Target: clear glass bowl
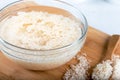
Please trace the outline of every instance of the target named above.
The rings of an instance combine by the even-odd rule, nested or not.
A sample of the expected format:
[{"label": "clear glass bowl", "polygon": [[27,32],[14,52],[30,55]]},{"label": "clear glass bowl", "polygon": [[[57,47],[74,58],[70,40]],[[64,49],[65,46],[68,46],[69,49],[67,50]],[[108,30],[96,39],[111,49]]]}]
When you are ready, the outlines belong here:
[{"label": "clear glass bowl", "polygon": [[[88,27],[86,19],[84,16],[77,8],[70,4],[62,1],[54,0],[36,0],[32,1],[28,0],[30,1],[18,1],[8,5],[1,10],[0,13],[0,22],[4,20],[5,18],[12,17],[10,16],[16,15],[17,12],[22,11],[28,12],[29,11],[45,11],[50,13],[59,14],[72,18],[73,18],[74,15],[74,19],[75,18],[79,20],[82,25],[81,28],[80,26],[82,32],[82,36],[80,36],[79,40],[77,40],[71,44],[59,48],[47,50],[34,50],[22,48],[9,43],[0,36],[0,48],[4,55],[8,57],[9,59],[18,64],[27,69],[34,70],[47,70],[51,69],[56,68],[68,62],[69,61],[79,52],[83,45],[85,41],[87,31]],[[2,26],[3,25],[0,25],[0,30]]]}]

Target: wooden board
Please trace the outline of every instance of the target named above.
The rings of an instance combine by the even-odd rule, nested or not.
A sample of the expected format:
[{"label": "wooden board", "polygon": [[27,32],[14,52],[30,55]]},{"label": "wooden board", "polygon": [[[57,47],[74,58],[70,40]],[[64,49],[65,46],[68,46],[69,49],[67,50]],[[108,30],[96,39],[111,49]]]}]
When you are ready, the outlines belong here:
[{"label": "wooden board", "polygon": [[[76,59],[75,61],[74,59],[62,66],[56,69],[51,70],[47,71],[32,71],[26,70],[14,63],[9,60],[1,53],[0,54],[0,80],[62,80],[62,77],[66,71],[67,67],[68,69],[70,64],[74,64],[76,63]],[[90,69],[90,73],[92,72],[92,68],[99,62],[100,62],[103,57],[105,54],[107,47],[107,43],[110,36],[110,35],[104,33],[93,28],[89,27],[88,33],[87,35],[87,39],[84,46],[81,51],[81,52],[77,53],[79,54],[81,53],[85,53],[87,54],[89,59],[91,59],[91,63],[89,64],[93,67]],[[118,50],[120,50],[119,48]]]}]

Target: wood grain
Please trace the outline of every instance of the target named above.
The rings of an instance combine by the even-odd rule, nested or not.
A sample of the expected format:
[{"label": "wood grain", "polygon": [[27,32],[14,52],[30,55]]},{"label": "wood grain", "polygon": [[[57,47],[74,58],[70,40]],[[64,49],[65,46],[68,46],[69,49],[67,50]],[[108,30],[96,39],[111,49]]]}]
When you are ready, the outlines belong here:
[{"label": "wood grain", "polygon": [[[74,59],[73,59],[64,65],[58,68],[52,70],[46,71],[33,71],[27,70],[19,66],[5,57],[1,52],[0,55],[0,80],[62,80],[62,77],[66,71],[67,67],[68,69],[70,64],[75,64],[77,61]],[[90,73],[92,72],[92,68],[95,67],[96,64],[100,62],[105,55],[107,48],[108,40],[110,36],[109,35],[99,31],[93,28],[89,27],[88,33],[87,34],[87,38],[84,46],[78,54],[85,53],[88,55],[87,59],[91,60],[90,66],[91,65]],[[120,48],[118,49],[116,50],[118,51]]]},{"label": "wood grain", "polygon": [[120,40],[120,36],[118,35],[112,35],[110,39],[109,40],[108,46],[107,49],[106,54],[103,60],[111,60],[113,56],[116,52],[115,52],[119,46]]}]

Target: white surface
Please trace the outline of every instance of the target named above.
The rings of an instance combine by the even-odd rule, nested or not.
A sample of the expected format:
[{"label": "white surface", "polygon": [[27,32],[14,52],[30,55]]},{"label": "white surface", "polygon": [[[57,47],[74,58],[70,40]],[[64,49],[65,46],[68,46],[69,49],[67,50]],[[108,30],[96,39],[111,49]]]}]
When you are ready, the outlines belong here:
[{"label": "white surface", "polygon": [[[100,30],[109,34],[120,34],[120,4],[117,4],[109,2],[111,0],[107,1],[109,0],[106,0],[106,3],[105,0],[72,0],[74,1],[70,0],[76,5],[78,5],[78,7],[83,13],[86,17],[88,21],[88,24]],[[9,3],[16,1],[17,0],[1,0],[0,3],[0,8],[1,8],[8,4]],[[63,0],[69,2],[70,2],[70,1],[66,0]]]}]

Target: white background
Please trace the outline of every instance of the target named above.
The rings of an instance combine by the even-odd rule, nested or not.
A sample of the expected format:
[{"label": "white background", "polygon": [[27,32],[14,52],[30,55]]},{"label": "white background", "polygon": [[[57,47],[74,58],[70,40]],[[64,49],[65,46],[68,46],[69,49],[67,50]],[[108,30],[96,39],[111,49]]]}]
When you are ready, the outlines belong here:
[{"label": "white background", "polygon": [[[106,0],[72,0],[74,1],[70,0],[64,0],[62,1],[72,2],[72,4],[77,5],[78,5],[78,7],[83,13],[86,17],[89,25],[100,30],[104,32],[112,35],[113,34],[120,34],[120,4],[119,5],[117,1],[117,3],[109,2]],[[0,0],[0,9],[4,7],[6,5],[12,2],[17,1],[15,0]],[[118,1],[119,1],[119,4],[120,2],[120,0],[115,0]]]}]

